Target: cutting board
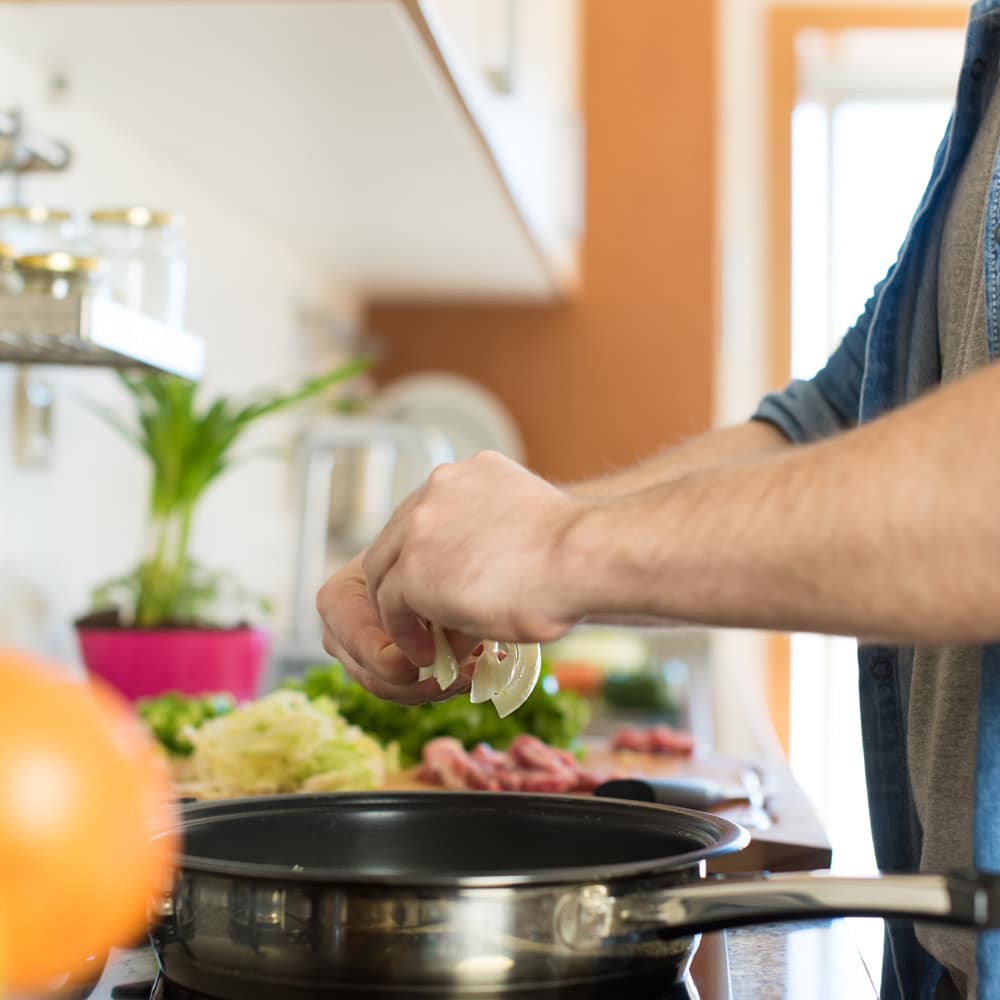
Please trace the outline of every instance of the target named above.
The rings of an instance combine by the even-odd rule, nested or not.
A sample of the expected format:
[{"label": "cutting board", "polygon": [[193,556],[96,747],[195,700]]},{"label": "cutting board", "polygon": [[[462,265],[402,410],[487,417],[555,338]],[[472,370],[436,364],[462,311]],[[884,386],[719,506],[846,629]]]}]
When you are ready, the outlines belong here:
[{"label": "cutting board", "polygon": [[[751,846],[738,854],[719,859],[710,866],[711,871],[747,872],[752,871],[791,871],[829,868],[832,854],[828,839],[804,793],[794,780],[788,767],[782,763],[761,764],[715,754],[696,755],[691,757],[643,754],[626,751],[613,752],[605,742],[586,743],[582,765],[600,775],[627,773],[631,776],[657,778],[690,777],[710,778],[726,786],[739,787],[743,771],[752,768],[759,774],[765,797],[765,810],[754,809],[746,802],[728,803],[711,811],[747,827],[751,835]],[[392,790],[433,790],[434,786],[419,781],[412,770],[391,777],[385,787]]]}]

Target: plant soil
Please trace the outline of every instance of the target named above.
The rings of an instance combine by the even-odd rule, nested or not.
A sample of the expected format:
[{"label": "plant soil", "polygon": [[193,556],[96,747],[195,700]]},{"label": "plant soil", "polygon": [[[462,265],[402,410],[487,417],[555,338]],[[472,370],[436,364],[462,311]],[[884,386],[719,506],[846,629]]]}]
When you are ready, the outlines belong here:
[{"label": "plant soil", "polygon": [[138,628],[124,621],[119,610],[111,608],[89,613],[75,620],[73,625],[80,630],[112,630],[149,632],[190,630],[220,632],[240,631],[252,627],[249,622],[243,621],[236,624],[224,626],[198,621],[166,621],[149,628]]}]

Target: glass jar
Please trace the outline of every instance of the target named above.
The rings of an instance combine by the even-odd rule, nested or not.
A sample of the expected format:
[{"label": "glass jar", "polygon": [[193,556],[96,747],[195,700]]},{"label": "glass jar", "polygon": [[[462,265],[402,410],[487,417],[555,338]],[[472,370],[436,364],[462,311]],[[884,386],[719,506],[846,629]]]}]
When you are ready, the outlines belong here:
[{"label": "glass jar", "polygon": [[15,294],[21,290],[22,284],[21,277],[16,268],[17,252],[10,244],[0,243],[0,294]]},{"label": "glass jar", "polygon": [[53,298],[63,299],[90,290],[101,290],[102,262],[96,258],[77,256],[64,251],[57,251],[53,253],[22,256],[16,262],[17,270],[23,283],[24,292],[46,294]]},{"label": "glass jar", "polygon": [[91,245],[96,256],[106,262],[108,287],[114,300],[176,328],[182,328],[184,323],[186,284],[186,264],[181,220],[171,213],[153,210],[143,207],[98,210],[91,213]]},{"label": "glass jar", "polygon": [[71,212],[42,205],[8,206],[0,208],[0,242],[11,246],[19,257],[23,256],[45,254],[56,251],[72,249],[75,236]]}]

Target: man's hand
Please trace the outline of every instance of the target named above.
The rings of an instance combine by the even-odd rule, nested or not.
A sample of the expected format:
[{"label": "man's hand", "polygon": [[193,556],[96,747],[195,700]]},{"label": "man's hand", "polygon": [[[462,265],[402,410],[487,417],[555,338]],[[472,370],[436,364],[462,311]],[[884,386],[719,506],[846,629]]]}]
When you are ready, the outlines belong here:
[{"label": "man's hand", "polygon": [[483,638],[512,641],[550,641],[564,634],[576,621],[569,579],[560,561],[561,542],[581,503],[499,454],[485,452],[468,461],[437,467],[427,482],[399,507],[363,559],[369,607],[378,609],[377,630],[394,642],[411,662],[421,667],[432,662],[435,651],[425,623],[435,622],[466,637],[465,649],[453,642],[460,657]]},{"label": "man's hand", "polygon": [[327,581],[317,596],[317,609],[323,623],[323,645],[327,652],[341,662],[348,673],[368,690],[379,697],[403,704],[420,704],[449,697],[469,687],[468,677],[463,675],[448,691],[442,692],[434,680],[417,683],[417,667],[403,654],[381,627],[377,614],[369,600],[366,582],[362,567],[363,555],[355,558]]}]

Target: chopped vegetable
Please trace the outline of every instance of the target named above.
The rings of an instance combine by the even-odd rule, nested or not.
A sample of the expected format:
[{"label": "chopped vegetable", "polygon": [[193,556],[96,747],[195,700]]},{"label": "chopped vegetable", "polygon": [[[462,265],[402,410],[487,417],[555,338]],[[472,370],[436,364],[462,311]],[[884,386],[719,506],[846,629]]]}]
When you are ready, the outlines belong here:
[{"label": "chopped vegetable", "polygon": [[234,698],[227,694],[214,694],[202,696],[185,696],[177,692],[170,692],[156,697],[139,701],[136,706],[139,715],[167,751],[177,756],[189,756],[194,748],[184,733],[188,728],[197,728],[206,721],[231,712],[235,706]]},{"label": "chopped vegetable", "polygon": [[433,624],[431,630],[434,642],[435,654],[434,662],[428,667],[421,668],[419,675],[419,680],[424,680],[434,677],[443,692],[458,680],[459,670],[458,664],[442,627],[437,624]]},{"label": "chopped vegetable", "polygon": [[493,704],[501,718],[505,718],[513,713],[525,703],[539,680],[541,665],[541,653],[539,645],[533,643],[526,648],[514,643],[514,648],[503,661],[495,660],[496,664],[493,672],[495,690],[491,698]]},{"label": "chopped vegetable", "polygon": [[291,681],[285,686],[303,691],[311,698],[327,696],[334,701],[344,718],[381,740],[398,742],[403,765],[419,762],[424,744],[437,736],[452,736],[469,749],[482,741],[503,750],[521,733],[529,733],[549,744],[563,748],[572,747],[581,735],[590,717],[589,706],[576,695],[560,691],[544,665],[539,662],[539,679],[516,715],[500,718],[491,706],[459,698],[422,706],[408,707],[384,701],[351,680],[337,663],[309,670],[302,681]]},{"label": "chopped vegetable", "polygon": [[669,686],[661,673],[651,672],[628,674],[615,674],[606,678],[602,691],[602,695],[608,704],[619,709],[664,714],[672,714],[676,712],[677,705]]},{"label": "chopped vegetable", "polygon": [[282,690],[240,707],[225,715],[208,721],[199,727],[189,726],[183,734],[193,747],[187,779],[182,790],[207,798],[303,791],[368,790],[382,785],[387,775],[398,768],[398,753],[393,745],[385,749],[358,726],[350,724],[337,710],[335,703],[323,695],[310,700],[303,692]]},{"label": "chopped vegetable", "polygon": [[[470,700],[475,705],[491,700],[501,719],[505,718],[523,705],[539,680],[541,665],[541,652],[538,643],[522,647],[519,643],[484,642],[474,668]],[[435,659],[431,665],[420,669],[417,679],[424,681],[434,677],[442,691],[447,690],[459,677],[459,666],[441,625],[433,624],[431,630],[434,641]]]},{"label": "chopped vegetable", "polygon": [[[383,701],[352,681],[337,663],[309,670],[303,679],[286,682],[284,689],[303,693],[314,702],[334,704],[342,719],[385,744],[397,744],[402,764],[406,766],[420,761],[422,747],[438,735],[455,737],[468,749],[482,742],[503,750],[521,733],[530,733],[549,744],[562,748],[573,748],[590,718],[590,707],[575,694],[560,691],[543,661],[539,665],[540,678],[517,713],[502,720],[492,706],[459,699],[416,707],[406,707]],[[174,693],[149,700],[140,706],[140,713],[163,747],[175,757],[192,755],[194,734],[214,718],[234,710],[229,696],[187,698]],[[184,770],[185,779],[197,763],[188,757]]]}]

